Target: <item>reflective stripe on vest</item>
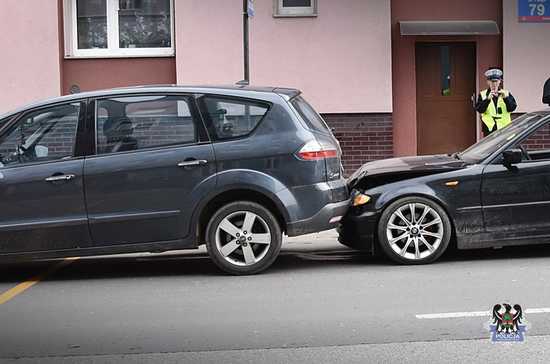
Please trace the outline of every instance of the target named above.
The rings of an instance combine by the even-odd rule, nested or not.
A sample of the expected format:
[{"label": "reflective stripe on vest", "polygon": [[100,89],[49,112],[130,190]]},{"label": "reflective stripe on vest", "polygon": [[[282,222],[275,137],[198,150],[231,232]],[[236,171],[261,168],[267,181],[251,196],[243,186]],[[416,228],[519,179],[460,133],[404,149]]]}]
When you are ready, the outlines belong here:
[{"label": "reflective stripe on vest", "polygon": [[[481,116],[482,120],[487,127],[490,132],[492,130],[496,122],[497,129],[505,128],[504,127],[511,123],[511,115],[508,111],[505,103],[502,96],[499,95],[496,108],[493,101],[491,100],[485,112]],[[487,100],[487,94],[488,90],[484,90],[480,93],[482,100]],[[509,91],[503,90],[506,98],[509,94]],[[497,113],[499,107],[503,113],[500,114]]]}]

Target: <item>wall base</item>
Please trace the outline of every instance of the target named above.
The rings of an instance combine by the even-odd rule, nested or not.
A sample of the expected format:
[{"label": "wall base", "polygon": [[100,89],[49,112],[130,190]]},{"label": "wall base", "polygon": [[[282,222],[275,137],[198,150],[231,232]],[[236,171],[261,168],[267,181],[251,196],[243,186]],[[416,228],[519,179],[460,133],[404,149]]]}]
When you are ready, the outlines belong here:
[{"label": "wall base", "polygon": [[336,137],[339,141],[341,145],[343,153],[343,162],[346,176],[348,176],[365,163],[373,160],[389,158],[393,157],[393,136],[392,113],[364,113],[362,114],[323,114],[323,118],[333,130]]}]

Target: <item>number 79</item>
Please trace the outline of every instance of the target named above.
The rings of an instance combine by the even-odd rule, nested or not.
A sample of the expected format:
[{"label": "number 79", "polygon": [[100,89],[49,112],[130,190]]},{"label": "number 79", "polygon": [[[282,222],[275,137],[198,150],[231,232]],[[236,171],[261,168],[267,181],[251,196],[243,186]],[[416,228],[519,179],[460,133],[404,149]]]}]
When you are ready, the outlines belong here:
[{"label": "number 79", "polygon": [[545,13],[545,5],[543,4],[529,4],[530,12],[531,16],[543,16]]}]

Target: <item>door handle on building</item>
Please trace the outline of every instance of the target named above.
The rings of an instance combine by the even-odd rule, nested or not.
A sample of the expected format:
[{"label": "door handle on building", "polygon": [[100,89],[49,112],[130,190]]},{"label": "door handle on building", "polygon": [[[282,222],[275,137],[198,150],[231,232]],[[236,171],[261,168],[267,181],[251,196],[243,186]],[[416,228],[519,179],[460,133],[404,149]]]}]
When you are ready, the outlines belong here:
[{"label": "door handle on building", "polygon": [[63,175],[54,175],[45,179],[45,181],[49,182],[68,181],[74,179],[76,176],[73,174],[65,174]]}]

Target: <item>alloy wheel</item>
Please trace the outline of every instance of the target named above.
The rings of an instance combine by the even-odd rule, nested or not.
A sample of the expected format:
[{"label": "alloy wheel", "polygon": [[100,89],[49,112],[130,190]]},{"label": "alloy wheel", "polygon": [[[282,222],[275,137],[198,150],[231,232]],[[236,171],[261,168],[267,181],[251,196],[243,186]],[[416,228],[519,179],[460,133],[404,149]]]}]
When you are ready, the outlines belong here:
[{"label": "alloy wheel", "polygon": [[402,205],[395,210],[391,215],[386,226],[386,231],[387,239],[392,250],[407,260],[418,260],[427,258],[436,252],[442,241],[444,234],[444,227],[442,219],[438,212],[433,208],[422,203],[415,202]]},{"label": "alloy wheel", "polygon": [[217,227],[215,235],[215,241],[216,247],[223,258],[230,263],[239,266],[250,266],[259,262],[265,257],[269,250],[272,240],[271,232],[267,223],[261,216],[249,211],[238,211],[230,214],[223,219]]}]

